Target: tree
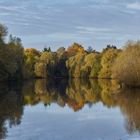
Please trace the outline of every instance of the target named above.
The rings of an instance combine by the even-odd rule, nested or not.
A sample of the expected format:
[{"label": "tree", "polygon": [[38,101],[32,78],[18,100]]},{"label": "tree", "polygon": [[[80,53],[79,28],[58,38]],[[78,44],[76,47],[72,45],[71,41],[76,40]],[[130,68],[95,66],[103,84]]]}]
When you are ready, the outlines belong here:
[{"label": "tree", "polygon": [[48,51],[49,50],[45,47],[43,51],[44,52]]},{"label": "tree", "polygon": [[82,45],[81,45],[77,43],[73,43],[69,48],[68,46],[67,53],[68,57],[70,57],[76,55],[78,53],[85,53],[85,51]]},{"label": "tree", "polygon": [[7,44],[3,41],[3,42],[0,46],[0,66],[1,64],[0,71],[0,81],[7,80],[15,80],[20,79],[22,78],[22,74],[23,58],[23,49],[21,41],[19,38],[10,36],[9,41]]},{"label": "tree", "polygon": [[24,56],[23,47],[21,41],[21,39],[17,37],[12,37],[14,36],[10,35],[8,43],[7,44],[4,40],[5,35],[6,36],[8,32],[6,27],[0,24],[0,81],[9,80],[17,80],[22,78],[22,74],[23,60]]},{"label": "tree", "polygon": [[7,27],[1,24],[0,25],[0,39],[2,39],[7,35],[8,31]]},{"label": "tree", "polygon": [[35,65],[35,74],[39,77],[52,77],[56,74],[55,73],[57,61],[57,57],[56,53],[48,52],[43,52],[38,60],[38,61]]},{"label": "tree", "polygon": [[66,62],[68,58],[67,57],[66,52],[64,47],[60,47],[59,50],[58,48],[56,52],[58,60],[57,62],[55,74],[56,77],[68,77],[68,70],[66,66]]},{"label": "tree", "polygon": [[101,71],[99,73],[99,78],[111,78],[112,72],[112,67],[115,61],[115,60],[120,52],[120,50],[115,48],[111,48],[113,47],[105,49],[104,49],[102,53],[101,62]]},{"label": "tree", "polygon": [[87,50],[88,53],[90,53],[94,50],[93,49],[90,45]]},{"label": "tree", "polygon": [[92,59],[93,63],[89,77],[94,78],[98,78],[99,77],[99,73],[101,69],[101,54],[99,53],[94,53],[94,58]]},{"label": "tree", "polygon": [[35,72],[35,65],[38,60],[38,59],[40,56],[40,52],[37,50],[33,48],[28,48],[30,49],[25,49],[24,52],[24,60],[23,75],[24,79],[26,79],[36,77]]},{"label": "tree", "polygon": [[140,86],[140,42],[138,41],[136,42],[130,42],[127,44],[126,45],[122,52],[117,59],[113,67],[113,77],[117,78],[121,83],[123,83],[128,86],[132,87],[136,87]]},{"label": "tree", "polygon": [[15,73],[12,73],[14,74],[10,76],[11,78],[9,79],[22,79],[22,72],[24,60],[24,51],[21,41],[21,39],[17,37],[12,37],[14,36],[10,35],[8,45],[9,48],[11,53],[12,53],[12,58],[14,61],[16,65],[16,69]]},{"label": "tree", "polygon": [[79,53],[78,54],[74,56],[69,58],[66,62],[66,65],[69,72],[69,76],[72,77],[81,77],[81,67],[83,63],[85,55],[86,54]]},{"label": "tree", "polygon": [[89,78],[90,73],[93,66],[94,61],[93,60],[95,56],[95,54],[94,53],[90,53],[90,54],[85,55],[85,57],[83,61],[83,63],[81,67],[81,76],[85,78]]},{"label": "tree", "polygon": [[45,47],[43,51],[44,52],[51,52],[51,48],[49,47],[50,48]]},{"label": "tree", "polygon": [[63,47],[59,47],[61,48],[58,48],[56,52],[58,57],[59,58],[63,57],[65,53],[65,48]]}]

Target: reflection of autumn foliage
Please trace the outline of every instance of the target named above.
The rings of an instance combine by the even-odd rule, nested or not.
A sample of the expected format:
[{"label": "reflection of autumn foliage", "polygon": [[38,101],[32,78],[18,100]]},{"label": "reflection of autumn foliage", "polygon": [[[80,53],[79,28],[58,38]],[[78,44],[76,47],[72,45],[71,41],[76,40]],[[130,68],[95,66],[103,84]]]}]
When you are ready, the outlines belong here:
[{"label": "reflection of autumn foliage", "polygon": [[136,131],[140,131],[140,114],[139,110],[140,102],[140,95],[138,90],[118,90],[119,86],[116,81],[112,80],[89,80],[75,79],[73,80],[57,79],[54,80],[50,79],[47,80],[39,80],[26,82],[21,89],[21,87],[13,89],[9,89],[8,87],[4,86],[0,86],[0,95],[1,99],[0,104],[0,138],[5,138],[7,131],[7,129],[5,125],[5,121],[9,121],[10,126],[16,125],[20,123],[24,105],[33,105],[37,104],[41,102],[46,106],[55,103],[62,107],[66,106],[66,105],[73,109],[73,111],[77,111],[83,108],[86,103],[91,106],[98,102],[102,102],[104,106],[109,107],[119,107],[126,119],[126,128],[130,134],[131,133]]},{"label": "reflection of autumn foliage", "polygon": [[122,112],[125,116],[126,122],[126,128],[129,133],[134,133],[132,132],[139,131],[140,133],[140,90],[133,90],[135,89],[131,90],[126,89],[121,91],[119,92],[121,93],[117,94],[116,98],[117,104],[120,108]]},{"label": "reflection of autumn foliage", "polygon": [[101,91],[100,95],[102,103],[108,106],[108,107],[112,107],[116,105],[115,100],[113,100],[113,97],[119,87],[119,83],[118,85],[117,81],[113,80],[99,80],[99,84],[102,90]]},{"label": "reflection of autumn foliage", "polygon": [[34,83],[26,84],[29,86],[24,86],[24,90],[23,88],[24,94],[24,103],[33,105],[37,103],[42,102],[46,105],[50,105],[52,103],[56,103],[61,106],[63,107],[67,105],[75,111],[77,111],[83,108],[85,104],[90,104],[90,105],[94,104],[98,102],[102,102],[105,106],[109,107],[115,107],[119,106],[123,114],[125,115],[126,119],[126,129],[131,133],[136,130],[140,131],[140,114],[139,110],[140,102],[140,95],[138,90],[118,90],[119,88],[119,84],[114,80],[83,80],[77,79],[71,80],[70,79],[69,84],[67,80],[62,80],[58,79],[60,80],[47,80],[49,81],[41,80],[37,80],[34,86]]},{"label": "reflection of autumn foliage", "polygon": [[116,89],[114,88],[116,83],[116,88],[118,88],[117,83],[113,82],[115,81],[99,80],[101,81],[95,80],[87,80],[87,81],[78,79],[74,79],[74,80],[69,81],[69,83],[65,82],[68,80],[54,80],[56,81],[50,80],[46,81],[44,80],[38,80],[35,82],[35,86],[31,85],[33,86],[30,85],[30,92],[28,91],[27,93],[27,89],[22,91],[26,91],[24,94],[25,103],[33,105],[40,102],[43,102],[45,105],[53,103],[56,103],[62,106],[65,106],[66,104],[70,107],[75,111],[82,109],[83,106],[88,103],[91,104],[101,101],[105,104],[109,106],[113,106],[112,95]]},{"label": "reflection of autumn foliage", "polygon": [[[97,101],[95,100],[99,97],[97,97],[98,93],[94,93],[94,86],[90,85],[93,84],[89,81],[84,82],[84,81],[77,79],[70,81],[69,86],[67,88],[66,93],[68,96],[70,100],[75,101],[76,104],[72,104],[73,105],[75,106],[71,106],[71,104],[69,104],[67,104],[71,107],[76,111],[80,109],[87,103],[93,103]],[[97,91],[96,89],[95,91]]]}]

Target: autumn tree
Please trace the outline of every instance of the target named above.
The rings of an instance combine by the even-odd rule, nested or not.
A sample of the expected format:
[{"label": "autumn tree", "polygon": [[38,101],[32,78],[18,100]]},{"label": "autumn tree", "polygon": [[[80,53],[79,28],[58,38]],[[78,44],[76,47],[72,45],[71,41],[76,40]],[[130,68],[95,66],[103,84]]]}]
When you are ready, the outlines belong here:
[{"label": "autumn tree", "polygon": [[68,46],[67,53],[68,57],[69,57],[76,55],[78,53],[84,53],[85,51],[82,45],[81,45],[77,43],[73,43],[69,48]]},{"label": "autumn tree", "polygon": [[84,59],[85,55],[86,54],[79,53],[78,54],[74,56],[69,58],[66,62],[66,66],[67,66],[69,72],[69,76],[72,77],[78,77],[76,78],[81,77],[81,67],[83,64]]},{"label": "autumn tree", "polygon": [[28,48],[30,49],[25,49],[24,52],[24,62],[23,73],[23,77],[26,79],[36,77],[35,72],[35,65],[38,60],[39,56],[40,56],[40,52],[37,50],[33,48]]},{"label": "autumn tree", "polygon": [[96,52],[97,53],[94,53],[92,61],[93,65],[92,65],[89,77],[92,78],[98,78],[99,77],[99,73],[101,69],[101,54]]},{"label": "autumn tree", "polygon": [[123,83],[128,86],[136,87],[140,86],[140,42],[138,41],[136,42],[129,42],[124,48],[122,52],[117,59],[113,67],[113,77],[117,78],[121,83]]},{"label": "autumn tree", "polygon": [[54,74],[55,76],[55,69],[56,71],[55,67],[57,63],[57,57],[56,53],[52,52],[42,52],[42,53],[39,59],[38,60],[38,61],[35,65],[35,74],[39,77],[53,77]]},{"label": "autumn tree", "polygon": [[58,61],[57,62],[55,76],[58,77],[68,77],[68,70],[66,66],[66,62],[68,58],[66,52],[65,48],[63,47],[59,47],[61,48],[58,48],[56,52]]},{"label": "autumn tree", "polygon": [[119,53],[120,53],[121,50],[117,49],[113,47],[107,47],[107,48],[103,50],[101,60],[101,69],[99,73],[99,78],[111,78],[112,72],[112,67],[114,63],[116,58],[117,58]]}]

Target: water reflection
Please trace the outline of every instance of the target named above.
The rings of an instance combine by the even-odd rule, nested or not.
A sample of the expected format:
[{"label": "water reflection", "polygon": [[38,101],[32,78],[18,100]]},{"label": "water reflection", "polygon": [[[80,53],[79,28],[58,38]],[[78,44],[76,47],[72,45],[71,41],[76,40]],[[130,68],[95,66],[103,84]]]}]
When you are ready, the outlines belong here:
[{"label": "water reflection", "polygon": [[21,86],[20,88],[18,87],[12,87],[12,88],[11,90],[11,86],[8,86],[4,84],[1,84],[0,89],[0,139],[4,138],[6,137],[7,129],[5,125],[6,121],[8,121],[9,127],[15,126],[20,124],[21,123],[21,119],[23,112],[23,99],[21,94],[19,94],[20,92]]},{"label": "water reflection", "polygon": [[11,85],[7,86],[6,84],[1,84],[0,87],[0,139],[5,138],[7,134],[7,122],[10,127],[18,125],[22,122],[22,118],[25,105],[29,105],[33,106],[41,102],[47,107],[53,103],[57,103],[60,107],[69,106],[74,112],[81,110],[87,103],[89,107],[93,106],[93,109],[95,103],[101,102],[105,107],[110,108],[119,107],[121,111],[125,118],[125,127],[128,133],[131,134],[137,131],[140,133],[140,90],[127,90],[129,89],[122,90],[118,90],[119,86],[116,81],[106,80],[88,80],[88,81],[80,79],[70,80],[64,80],[57,79],[59,80],[43,80],[29,81],[22,85],[16,86],[18,85]]}]

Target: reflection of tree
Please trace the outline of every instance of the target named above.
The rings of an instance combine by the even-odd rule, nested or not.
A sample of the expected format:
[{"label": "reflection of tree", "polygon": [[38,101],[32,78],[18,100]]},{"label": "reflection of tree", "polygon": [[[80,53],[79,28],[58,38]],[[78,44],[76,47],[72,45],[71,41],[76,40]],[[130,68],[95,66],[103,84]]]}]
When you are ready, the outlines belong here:
[{"label": "reflection of tree", "polygon": [[63,107],[67,105],[75,111],[77,111],[83,108],[86,103],[89,107],[95,104],[95,103],[102,102],[104,106],[111,107],[120,107],[120,108],[126,119],[126,128],[129,133],[135,132],[136,130],[140,132],[140,113],[139,109],[140,103],[140,95],[138,90],[118,90],[119,87],[116,81],[106,80],[88,80],[76,79],[72,80],[58,79],[53,80],[47,79],[49,80],[39,80],[26,82],[22,87],[16,88],[12,87],[11,89],[6,86],[1,86],[0,89],[0,138],[6,137],[7,129],[4,123],[8,121],[10,126],[17,125],[21,122],[21,116],[23,112],[23,105],[33,105],[37,104],[41,102],[46,106],[56,102],[59,106]]},{"label": "reflection of tree", "polygon": [[37,104],[39,102],[39,98],[38,100],[37,97],[34,91],[35,89],[35,81],[31,81],[27,82],[27,83],[23,85],[22,90],[23,97],[24,99],[23,103],[24,105],[28,104],[33,105]]},{"label": "reflection of tree", "polygon": [[100,96],[101,100],[103,104],[109,107],[112,107],[116,105],[115,101],[113,99],[114,94],[112,93],[115,93],[118,87],[118,85],[116,81],[110,80],[99,80],[99,84],[102,90],[101,89]]},{"label": "reflection of tree", "polygon": [[[69,86],[67,88],[66,93],[68,96],[70,100],[69,99],[68,105],[74,109],[74,111],[76,111],[80,109],[87,103],[93,103],[97,102],[99,97],[98,98],[99,92],[97,91],[99,91],[99,87],[96,80],[95,82],[94,80],[93,84],[92,81],[85,81],[77,79],[73,80],[69,82]],[[95,88],[95,84],[97,89],[98,87],[98,90],[96,90]]]},{"label": "reflection of tree", "polygon": [[61,79],[49,80],[49,78],[46,82],[46,80],[37,80],[34,86],[34,83],[30,83],[25,85],[23,90],[24,92],[24,100],[25,104],[28,104],[33,105],[37,103],[42,102],[46,105],[48,104],[48,105],[54,102],[60,105],[61,106],[65,106],[66,104],[70,107],[73,108],[74,111],[76,111],[80,109],[87,103],[91,105],[94,103],[101,101],[106,105],[109,106],[113,106],[112,95],[114,88],[113,81],[105,81],[91,80],[87,80],[77,79],[71,80],[70,79],[69,84],[67,80],[59,80]]},{"label": "reflection of tree", "polygon": [[121,91],[120,92],[120,93],[116,95],[117,104],[120,108],[125,117],[126,121],[126,124],[125,125],[127,130],[130,134],[134,132],[139,131],[140,133],[140,90],[133,90],[135,89],[131,90],[126,89]]},{"label": "reflection of tree", "polygon": [[43,101],[44,105],[49,105],[54,102],[57,102],[59,105],[64,106],[65,104],[66,97],[64,96],[66,96],[65,91],[67,84],[67,80],[52,80],[48,79],[47,81],[45,80],[37,80],[36,79],[35,84],[33,82],[29,82],[29,84],[26,84],[23,89],[24,101],[25,104],[29,104],[32,105],[36,104]]},{"label": "reflection of tree", "polygon": [[4,123],[8,122],[10,127],[20,124],[21,120],[22,112],[23,114],[22,98],[19,90],[17,89],[10,89],[6,86],[5,85],[1,85],[0,88],[0,139],[5,137],[7,133],[7,129],[5,125],[7,125]]},{"label": "reflection of tree", "polygon": [[139,109],[140,99],[140,95],[137,93],[140,91],[134,91],[136,92],[135,94],[133,89],[133,91],[118,91],[119,86],[116,81],[110,80],[86,80],[78,79],[70,80],[68,84],[66,80],[62,80],[58,79],[60,80],[47,80],[49,81],[42,80],[37,80],[35,84],[35,90],[33,95],[32,93],[31,100],[33,97],[34,102],[39,103],[37,102],[42,102],[46,105],[48,105],[52,103],[56,103],[62,107],[66,105],[66,104],[75,111],[77,111],[83,108],[85,104],[89,104],[89,106],[91,106],[96,103],[98,102],[102,102],[105,106],[110,107],[114,107],[119,106],[123,113],[126,117],[127,123],[126,127],[128,131],[128,132],[132,132],[138,130],[140,131],[140,114]]},{"label": "reflection of tree", "polygon": [[[46,105],[48,105],[54,102],[55,103],[59,104],[60,106],[64,106],[67,104],[75,110],[75,111],[81,109],[84,105],[85,103],[89,103],[96,102],[99,95],[100,87],[98,87],[97,81],[93,82],[92,81],[88,81],[76,80],[69,81],[69,85],[67,80],[59,80],[61,79],[50,80],[48,79],[47,81],[43,80],[38,80],[35,82],[35,86],[33,82],[30,82],[24,86],[23,85],[24,104],[28,104],[33,105],[37,103],[42,102]],[[92,86],[91,85],[91,84],[96,84]],[[96,93],[93,92],[95,91]]]}]

